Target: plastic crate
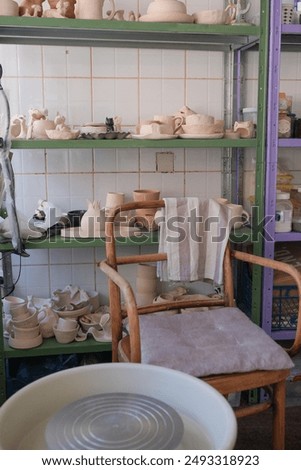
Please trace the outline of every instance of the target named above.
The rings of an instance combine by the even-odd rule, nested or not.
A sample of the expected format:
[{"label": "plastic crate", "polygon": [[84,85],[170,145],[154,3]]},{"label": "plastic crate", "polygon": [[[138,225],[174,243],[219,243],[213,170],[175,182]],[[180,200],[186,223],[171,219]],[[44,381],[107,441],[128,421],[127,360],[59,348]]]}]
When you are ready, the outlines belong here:
[{"label": "plastic crate", "polygon": [[[279,330],[295,330],[297,325],[298,307],[298,293],[295,285],[274,285],[273,288],[272,315],[272,331]],[[249,266],[245,263],[239,261],[237,271],[236,305],[247,315],[251,317],[252,301],[252,278]]]}]

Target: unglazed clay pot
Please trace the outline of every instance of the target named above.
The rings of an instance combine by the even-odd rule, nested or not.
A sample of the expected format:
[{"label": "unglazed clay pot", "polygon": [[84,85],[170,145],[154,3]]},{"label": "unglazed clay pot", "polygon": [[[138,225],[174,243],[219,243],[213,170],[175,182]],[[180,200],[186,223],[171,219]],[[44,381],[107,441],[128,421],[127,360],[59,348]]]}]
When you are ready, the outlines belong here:
[{"label": "unglazed clay pot", "polygon": [[[154,220],[155,214],[157,210],[156,208],[147,208],[143,209],[136,209],[136,222],[143,227],[144,227],[150,231],[153,231],[158,229],[157,225],[156,225]],[[133,197],[134,201],[145,201],[160,200],[160,190],[145,189],[133,190]]]},{"label": "unglazed clay pot", "polygon": [[111,8],[110,13],[105,19],[103,16],[103,8],[105,0],[77,0],[75,7],[75,14],[76,18],[83,19],[90,19],[94,20],[109,19],[107,20],[113,19],[116,11],[115,6],[114,0],[110,0]]}]

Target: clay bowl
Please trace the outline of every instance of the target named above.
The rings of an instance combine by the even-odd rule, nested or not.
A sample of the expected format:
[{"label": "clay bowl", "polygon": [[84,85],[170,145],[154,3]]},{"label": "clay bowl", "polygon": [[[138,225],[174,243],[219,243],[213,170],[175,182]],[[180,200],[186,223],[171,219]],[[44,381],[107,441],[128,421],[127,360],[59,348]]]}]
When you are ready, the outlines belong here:
[{"label": "clay bowl", "polygon": [[80,134],[80,130],[63,130],[51,129],[45,131],[48,138],[50,139],[65,140],[69,140],[76,139]]},{"label": "clay bowl", "polygon": [[195,23],[202,24],[225,24],[229,22],[230,18],[230,16],[223,10],[202,10],[204,11],[199,11],[193,14],[194,19]]},{"label": "clay bowl", "polygon": [[58,343],[65,344],[70,343],[74,341],[77,335],[78,331],[78,327],[74,328],[76,329],[66,330],[61,330],[56,327],[58,326],[54,326],[53,329],[56,340]]},{"label": "clay bowl", "polygon": [[23,328],[19,327],[13,326],[13,330],[14,336],[16,339],[32,339],[37,337],[40,333],[39,325],[36,325],[36,326],[28,328],[22,327]]},{"label": "clay bowl", "polygon": [[17,320],[12,320],[12,325],[17,327],[18,328],[29,328],[34,327],[38,325],[38,321],[37,317],[38,315],[38,311],[37,309],[33,307],[28,307],[29,316],[23,319]]},{"label": "clay bowl", "polygon": [[41,345],[43,341],[42,335],[40,334],[37,336],[33,338],[16,338],[14,337],[14,333],[12,331],[12,333],[9,337],[8,342],[9,346],[15,349],[31,349]]},{"label": "clay bowl", "polygon": [[77,318],[79,317],[87,314],[90,313],[91,307],[89,303],[89,302],[86,303],[88,304],[81,308],[72,310],[58,310],[54,308],[53,309],[53,310],[59,317],[64,318]]},{"label": "clay bowl", "polygon": [[25,299],[14,296],[8,296],[4,298],[2,302],[3,306],[3,312],[6,314],[11,314],[11,308],[18,305],[23,305],[26,303]]}]

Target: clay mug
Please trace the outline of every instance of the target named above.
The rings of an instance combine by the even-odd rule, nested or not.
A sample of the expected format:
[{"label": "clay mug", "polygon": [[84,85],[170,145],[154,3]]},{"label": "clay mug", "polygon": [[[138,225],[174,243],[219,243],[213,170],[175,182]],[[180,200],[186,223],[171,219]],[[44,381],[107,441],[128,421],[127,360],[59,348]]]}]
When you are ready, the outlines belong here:
[{"label": "clay mug", "polygon": [[107,209],[116,207],[120,207],[124,202],[125,194],[121,192],[108,192],[106,198],[105,208]]},{"label": "clay mug", "polygon": [[152,121],[154,122],[152,122],[148,124],[141,124],[140,127],[140,135],[144,135],[146,136],[152,134],[165,134],[172,135],[169,133],[172,133],[172,129],[169,125]]},{"label": "clay mug", "polygon": [[19,16],[19,7],[18,3],[12,0],[1,0],[0,5],[0,16]]},{"label": "clay mug", "polygon": [[76,320],[75,319],[71,319],[59,318],[56,326],[58,330],[66,331],[66,330],[68,331],[76,329],[78,325]]},{"label": "clay mug", "polygon": [[[133,197],[134,201],[146,201],[159,200],[160,198],[160,191],[158,190],[146,189],[138,189],[133,191]],[[138,209],[136,210],[136,214],[142,216],[149,216],[147,215],[154,216],[155,214],[157,209],[155,208],[148,208],[146,209]]]},{"label": "clay mug", "polygon": [[197,113],[187,106],[185,104],[176,114],[176,116],[183,116],[185,118],[190,115],[194,114],[198,114]]},{"label": "clay mug", "polygon": [[14,326],[13,325],[12,330],[16,339],[31,339],[36,337],[39,336],[40,332],[40,328],[39,325],[29,328],[21,328]]},{"label": "clay mug", "polygon": [[104,0],[77,0],[75,7],[75,17],[81,19],[85,19],[100,20],[105,19],[112,20],[116,12],[114,0],[109,0],[111,5],[111,10],[109,15],[105,18],[103,18],[103,10]]},{"label": "clay mug", "polygon": [[235,229],[242,227],[245,223],[249,222],[250,216],[248,212],[244,210],[242,205],[234,204],[231,203],[226,205],[230,209],[231,213],[231,221]]},{"label": "clay mug", "polygon": [[164,124],[169,127],[166,128],[167,132],[163,132],[169,135],[172,135],[177,133],[177,132],[181,127],[184,121],[184,117],[182,116],[162,115],[155,115],[154,117],[154,121],[161,123],[159,124]]},{"label": "clay mug", "polygon": [[2,304],[3,312],[5,315],[10,315],[11,313],[11,308],[18,305],[26,304],[26,301],[22,298],[14,296],[7,296],[2,300]]},{"label": "clay mug", "polygon": [[238,132],[241,138],[253,138],[255,133],[255,130],[253,121],[236,121],[234,124],[234,132]]}]

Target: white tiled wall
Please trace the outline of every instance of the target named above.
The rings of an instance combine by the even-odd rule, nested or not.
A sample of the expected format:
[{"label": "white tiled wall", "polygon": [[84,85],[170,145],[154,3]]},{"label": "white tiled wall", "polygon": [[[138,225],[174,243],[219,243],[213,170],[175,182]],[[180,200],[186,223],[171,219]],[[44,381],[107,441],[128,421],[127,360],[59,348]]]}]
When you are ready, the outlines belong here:
[{"label": "white tiled wall", "polygon": [[[199,113],[208,113],[219,119],[223,117],[223,85],[224,73],[222,52],[179,51],[144,49],[113,49],[107,48],[0,45],[0,59],[4,72],[2,82],[9,98],[12,116],[17,113],[28,115],[29,107],[48,108],[50,118],[54,118],[58,111],[66,117],[66,122],[71,125],[79,125],[91,121],[103,122],[105,118],[120,115],[124,129],[134,131],[139,120],[152,118],[154,114],[172,114],[186,104]],[[107,191],[122,191],[130,201],[133,189],[146,187],[159,188],[162,196],[197,196],[204,198],[219,196],[221,192],[221,151],[217,149],[184,150],[171,148],[175,154],[175,171],[171,173],[157,173],[155,163],[156,149],[98,150],[44,150],[14,151],[13,160],[16,182],[16,197],[18,209],[30,219],[40,199],[47,199],[66,211],[86,207],[88,199],[97,199],[103,204]],[[79,285],[89,290],[97,289],[106,301],[106,281],[95,265],[95,260],[104,258],[104,250],[82,249],[31,250],[29,259],[22,258],[20,275],[14,294],[21,296],[29,295],[48,296],[55,288],[61,288],[70,283]],[[186,0],[188,14],[203,9],[223,8],[223,0]],[[116,7],[145,14],[150,0],[116,0]],[[246,106],[253,106],[257,66],[256,60],[252,58],[247,72],[250,77]],[[14,255],[14,279],[19,277],[20,259]],[[255,17],[258,0],[252,3],[250,15]],[[127,247],[123,252],[136,250]]]}]

